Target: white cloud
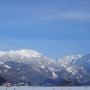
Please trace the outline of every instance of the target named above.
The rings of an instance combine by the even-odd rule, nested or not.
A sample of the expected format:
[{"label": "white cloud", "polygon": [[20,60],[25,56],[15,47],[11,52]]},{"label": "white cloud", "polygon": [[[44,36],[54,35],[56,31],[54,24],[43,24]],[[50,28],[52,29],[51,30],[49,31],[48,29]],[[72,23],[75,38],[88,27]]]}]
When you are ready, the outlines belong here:
[{"label": "white cloud", "polygon": [[[90,12],[86,13],[88,12],[74,11],[59,11],[57,12],[50,12],[52,13],[48,12],[49,13],[36,14],[34,17],[37,17],[37,19],[42,20],[54,21],[65,20],[71,20],[84,21],[90,21]],[[38,16],[36,16],[36,15],[37,15]]]}]

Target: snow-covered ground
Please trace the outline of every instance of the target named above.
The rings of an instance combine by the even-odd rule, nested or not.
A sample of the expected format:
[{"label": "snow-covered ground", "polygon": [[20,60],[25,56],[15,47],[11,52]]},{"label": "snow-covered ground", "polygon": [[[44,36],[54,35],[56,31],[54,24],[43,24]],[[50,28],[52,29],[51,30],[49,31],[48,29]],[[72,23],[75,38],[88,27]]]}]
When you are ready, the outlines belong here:
[{"label": "snow-covered ground", "polygon": [[85,87],[84,86],[82,87],[34,87],[26,86],[28,87],[24,86],[21,86],[17,87],[0,87],[0,90],[90,90],[90,87],[86,87],[88,86]]}]

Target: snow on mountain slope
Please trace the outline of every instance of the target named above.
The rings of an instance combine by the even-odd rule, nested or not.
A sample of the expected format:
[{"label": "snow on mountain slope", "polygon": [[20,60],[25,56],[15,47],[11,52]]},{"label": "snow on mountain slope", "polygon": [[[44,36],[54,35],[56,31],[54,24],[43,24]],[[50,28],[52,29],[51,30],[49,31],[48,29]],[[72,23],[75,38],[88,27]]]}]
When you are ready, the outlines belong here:
[{"label": "snow on mountain slope", "polygon": [[68,55],[70,56],[66,56],[62,58],[58,59],[58,63],[59,62],[61,66],[65,67],[70,66],[70,65],[75,63],[78,59],[82,57],[82,55]]},{"label": "snow on mountain slope", "polygon": [[24,49],[20,50],[16,50],[4,51],[0,51],[0,57],[7,55],[10,57],[12,57],[21,56],[22,58],[27,57],[27,58],[34,57],[41,57],[42,55],[42,54],[34,50]]},{"label": "snow on mountain slope", "polygon": [[[90,54],[88,54],[81,56],[80,54],[79,56],[72,58],[68,58],[62,59],[60,65],[61,63],[63,67],[63,64],[67,66],[67,67],[71,67],[72,66],[78,67],[78,66],[85,69],[85,70],[90,72]],[[63,63],[62,64],[62,62],[63,62]],[[73,67],[73,68],[74,68],[75,67]]]},{"label": "snow on mountain slope", "polygon": [[83,56],[84,57],[79,58],[77,62],[75,64],[76,66],[80,66],[84,68],[85,68],[85,69],[89,74],[90,72],[90,54],[87,54]]},{"label": "snow on mountain slope", "polygon": [[66,56],[63,58],[59,59],[59,64],[63,67],[65,68],[66,72],[67,72],[65,76],[71,80],[72,82],[73,80],[79,84],[81,84],[82,86],[82,84],[86,85],[88,82],[90,86],[90,75],[89,77],[90,73],[90,54],[85,54],[87,55],[80,55]]},{"label": "snow on mountain slope", "polygon": [[[7,61],[21,62],[27,63],[31,61],[32,62],[43,57],[44,57],[42,54],[34,50],[24,49],[20,49],[22,50],[16,50],[4,51],[0,51],[0,61],[6,62]],[[34,61],[32,61],[32,60],[33,60]]]}]

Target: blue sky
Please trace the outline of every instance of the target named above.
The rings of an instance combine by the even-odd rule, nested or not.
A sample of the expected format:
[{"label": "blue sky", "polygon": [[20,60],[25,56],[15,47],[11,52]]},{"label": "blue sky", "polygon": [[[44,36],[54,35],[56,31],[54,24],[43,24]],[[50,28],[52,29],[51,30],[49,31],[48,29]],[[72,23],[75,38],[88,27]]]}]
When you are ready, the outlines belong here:
[{"label": "blue sky", "polygon": [[28,49],[33,49],[38,51],[50,57],[58,57],[71,54],[82,54],[89,53],[90,51],[90,0],[0,0],[0,50],[9,50],[13,49],[13,50],[25,48]]}]

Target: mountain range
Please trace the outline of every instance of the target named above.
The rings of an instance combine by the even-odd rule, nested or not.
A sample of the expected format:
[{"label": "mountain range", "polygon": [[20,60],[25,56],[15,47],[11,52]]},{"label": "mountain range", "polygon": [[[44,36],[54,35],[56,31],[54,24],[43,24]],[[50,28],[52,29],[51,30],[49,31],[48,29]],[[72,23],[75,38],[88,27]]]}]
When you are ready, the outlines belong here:
[{"label": "mountain range", "polygon": [[16,50],[6,51],[0,51],[0,83],[1,83],[0,85],[2,85],[6,82],[10,82],[13,85],[17,85],[21,83],[33,85],[31,86],[62,86],[62,85],[66,86],[70,85],[68,86],[86,85],[90,85],[90,54],[82,55],[71,55],[60,58],[57,59],[59,60],[49,58],[38,52],[34,50],[24,49],[20,50]]}]

